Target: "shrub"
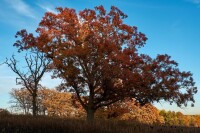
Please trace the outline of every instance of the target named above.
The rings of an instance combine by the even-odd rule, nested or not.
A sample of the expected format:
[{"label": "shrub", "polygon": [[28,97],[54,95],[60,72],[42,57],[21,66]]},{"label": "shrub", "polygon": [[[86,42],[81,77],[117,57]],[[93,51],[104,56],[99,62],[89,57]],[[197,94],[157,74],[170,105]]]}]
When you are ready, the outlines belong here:
[{"label": "shrub", "polygon": [[9,111],[5,109],[0,109],[0,116],[6,116],[11,115]]}]

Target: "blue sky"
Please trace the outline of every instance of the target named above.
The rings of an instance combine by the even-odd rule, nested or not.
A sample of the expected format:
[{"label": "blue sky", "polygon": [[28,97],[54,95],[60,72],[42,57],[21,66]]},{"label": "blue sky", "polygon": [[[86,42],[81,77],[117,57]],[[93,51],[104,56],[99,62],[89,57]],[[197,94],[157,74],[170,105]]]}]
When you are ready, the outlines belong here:
[{"label": "blue sky", "polygon": [[[127,24],[137,26],[140,31],[146,34],[148,38],[147,44],[139,52],[147,54],[154,58],[158,54],[164,54],[166,53],[172,56],[172,59],[176,60],[179,64],[179,69],[192,72],[197,87],[200,88],[200,16],[200,0],[108,0],[58,0],[60,1],[52,0],[0,0],[0,63],[4,61],[6,57],[10,58],[12,54],[17,54],[16,49],[12,45],[16,40],[14,36],[17,31],[22,29],[26,29],[30,32],[34,32],[43,16],[46,11],[55,12],[55,7],[68,7],[76,9],[78,11],[87,8],[93,8],[96,6],[103,5],[108,11],[111,5],[117,6],[119,8],[129,16],[125,21]],[[5,65],[0,65],[0,108],[7,108],[10,106],[8,103],[10,99],[9,93],[12,88],[20,87],[15,85],[15,79],[16,75]],[[200,114],[200,91],[195,96],[196,103],[194,108],[189,106],[181,109],[174,105],[170,105],[164,102],[153,104],[160,109],[180,111],[186,114]],[[59,80],[52,80],[48,74],[46,74],[42,81],[42,84],[50,88],[54,88],[59,82]],[[17,55],[18,60],[23,59],[23,55]]]}]

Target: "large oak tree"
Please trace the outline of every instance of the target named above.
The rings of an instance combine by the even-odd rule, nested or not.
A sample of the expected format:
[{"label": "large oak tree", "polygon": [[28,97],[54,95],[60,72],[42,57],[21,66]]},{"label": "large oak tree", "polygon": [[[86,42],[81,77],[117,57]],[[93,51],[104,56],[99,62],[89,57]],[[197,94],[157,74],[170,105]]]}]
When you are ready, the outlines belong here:
[{"label": "large oak tree", "polygon": [[137,30],[137,27],[127,25],[122,21],[128,16],[125,14],[116,7],[112,6],[109,12],[106,11],[103,6],[99,6],[94,9],[86,9],[77,13],[74,9],[66,8],[57,8],[58,13],[47,12],[41,21],[37,30],[38,36],[34,37],[33,34],[29,34],[26,30],[21,30],[16,35],[22,38],[14,44],[21,50],[28,49],[34,47],[46,54],[48,58],[52,59],[54,68],[54,75],[64,79],[66,88],[75,92],[78,100],[86,111],[87,113],[87,120],[93,120],[95,111],[100,107],[109,105],[118,101],[122,101],[126,97],[134,98],[142,104],[157,101],[164,100],[177,103],[177,106],[186,105],[188,101],[194,102],[193,96],[197,91],[192,76],[190,72],[183,72],[178,69],[178,64],[167,55],[159,55],[154,59],[146,55],[138,53],[138,48],[143,47],[147,39],[145,35]]}]

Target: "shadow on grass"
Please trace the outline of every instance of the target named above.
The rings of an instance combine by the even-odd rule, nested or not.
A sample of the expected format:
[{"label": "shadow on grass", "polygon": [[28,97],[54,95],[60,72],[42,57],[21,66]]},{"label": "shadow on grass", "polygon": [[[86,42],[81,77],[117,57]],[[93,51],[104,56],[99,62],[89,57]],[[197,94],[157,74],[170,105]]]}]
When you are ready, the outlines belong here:
[{"label": "shadow on grass", "polygon": [[39,116],[35,118],[31,116],[15,115],[9,116],[0,116],[0,133],[200,133],[200,128],[192,127],[184,127],[170,126],[148,125],[143,124],[129,121],[124,121],[104,120],[96,120],[92,123],[88,123],[84,120],[71,119],[67,119],[52,117]]}]

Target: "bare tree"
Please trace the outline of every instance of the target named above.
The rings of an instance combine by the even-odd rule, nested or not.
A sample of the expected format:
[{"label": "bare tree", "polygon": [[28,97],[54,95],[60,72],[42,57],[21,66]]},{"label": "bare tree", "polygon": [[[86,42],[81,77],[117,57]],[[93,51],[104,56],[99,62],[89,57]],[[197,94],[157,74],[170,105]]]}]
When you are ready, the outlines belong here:
[{"label": "bare tree", "polygon": [[11,101],[10,99],[10,103],[13,105],[10,107],[18,111],[23,111],[24,114],[29,114],[32,106],[32,97],[30,97],[30,94],[28,90],[24,87],[23,87],[19,89],[14,88],[11,90],[10,95],[12,99]]},{"label": "bare tree", "polygon": [[37,105],[37,101],[36,103],[38,89],[40,88],[40,84],[39,84],[44,74],[48,69],[49,63],[50,65],[50,60],[46,58],[44,54],[33,50],[31,55],[26,54],[25,59],[26,65],[26,69],[21,70],[17,60],[16,61],[14,54],[11,59],[7,59],[5,63],[11,68],[13,72],[17,74],[16,83],[17,84],[21,85],[26,88],[29,92],[31,97],[32,97],[32,113],[34,117],[35,115],[36,117],[38,108]]}]

